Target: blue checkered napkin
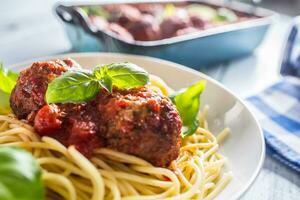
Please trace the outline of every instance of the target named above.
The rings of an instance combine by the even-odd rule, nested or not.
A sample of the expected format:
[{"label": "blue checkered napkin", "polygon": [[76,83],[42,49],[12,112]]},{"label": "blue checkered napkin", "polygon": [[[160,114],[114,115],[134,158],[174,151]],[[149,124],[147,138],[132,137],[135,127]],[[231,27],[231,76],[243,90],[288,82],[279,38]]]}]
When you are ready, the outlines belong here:
[{"label": "blue checkered napkin", "polygon": [[285,77],[283,80],[268,88],[258,95],[247,98],[247,102],[250,108],[254,113],[263,129],[267,147],[267,153],[288,166],[300,172],[300,79],[289,77]]}]

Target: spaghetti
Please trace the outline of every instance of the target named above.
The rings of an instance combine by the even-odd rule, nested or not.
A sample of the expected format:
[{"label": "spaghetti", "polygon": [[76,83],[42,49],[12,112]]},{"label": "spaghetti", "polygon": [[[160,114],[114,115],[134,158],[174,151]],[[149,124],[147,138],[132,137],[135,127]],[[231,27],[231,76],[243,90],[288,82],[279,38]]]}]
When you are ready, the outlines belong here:
[{"label": "spaghetti", "polygon": [[[137,157],[105,148],[95,149],[93,156],[90,160],[86,158],[72,146],[67,148],[56,140],[48,137],[41,137],[35,133],[33,128],[25,122],[18,120],[13,115],[5,116],[0,114],[0,146],[15,146],[23,148],[31,152],[38,162],[43,171],[43,181],[47,190],[45,199],[88,200],[114,199],[117,200],[145,200],[160,199],[169,200],[192,199],[214,199],[223,189],[228,184],[232,177],[231,172],[224,172],[223,167],[226,162],[226,158],[218,152],[219,144],[228,134],[229,130],[225,129],[216,137],[208,130],[206,116],[209,107],[205,106],[202,112],[200,112],[200,125],[195,134],[184,139],[180,150],[180,154],[178,158],[172,162],[169,168],[165,168],[155,167],[146,161]],[[157,84],[161,80],[152,78],[152,85],[165,94],[170,91],[163,83]]]}]

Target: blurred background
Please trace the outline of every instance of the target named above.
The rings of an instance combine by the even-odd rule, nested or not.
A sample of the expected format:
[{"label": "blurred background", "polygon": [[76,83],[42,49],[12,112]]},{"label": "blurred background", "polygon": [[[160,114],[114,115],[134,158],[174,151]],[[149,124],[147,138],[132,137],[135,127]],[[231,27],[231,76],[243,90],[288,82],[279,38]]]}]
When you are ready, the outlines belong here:
[{"label": "blurred background", "polygon": [[[54,6],[60,1],[52,0],[29,0],[25,1],[19,0],[5,0],[1,1],[0,12],[0,57],[5,65],[9,65],[26,60],[41,57],[62,53],[74,52],[66,34],[63,23],[58,18],[54,12]],[[254,53],[247,56],[241,59],[236,59],[227,61],[214,66],[200,64],[194,67],[222,82],[234,91],[238,91],[242,97],[260,90],[275,81],[278,76],[279,66],[292,17],[299,14],[300,0],[268,0],[258,1],[242,0],[247,3],[274,10],[280,14],[274,21],[261,44]],[[241,73],[246,70],[249,75],[249,82],[245,82],[243,77],[237,77],[234,84],[230,82],[232,74]],[[87,1],[90,2],[99,2],[103,3],[118,2],[123,2],[119,0],[113,0],[109,1]],[[268,71],[267,78],[261,78],[266,75],[261,71]],[[62,1],[72,3],[79,1]],[[260,84],[250,84],[257,81]]]},{"label": "blurred background", "polygon": [[[58,20],[53,11],[53,6],[60,1],[54,0],[29,0],[25,1],[19,0],[2,0],[0,8],[0,46],[2,47],[0,51],[0,56],[6,64],[12,64],[12,63],[35,57],[45,56],[51,54],[56,54],[62,52],[67,52],[71,50],[71,46],[66,36],[60,21]],[[282,17],[285,25],[287,25],[289,16],[295,16],[299,14],[300,2],[299,0],[264,0],[262,1],[258,1],[257,5],[263,7],[274,10],[282,14],[281,19]],[[119,0],[110,0],[112,1],[103,0],[101,1],[87,1],[90,2],[122,2]],[[83,1],[78,1],[62,1],[65,2],[85,2]],[[242,0],[243,2],[252,3],[250,0]],[[287,31],[286,27],[281,27],[282,33],[284,29]],[[10,44],[14,44],[18,45],[17,47]]]},{"label": "blurred background", "polygon": [[[190,49],[180,52],[195,61],[198,58],[214,60],[226,55],[228,59],[212,64],[210,63],[194,62],[189,66],[210,76],[219,81],[239,96],[243,98],[256,94],[265,88],[273,84],[281,79],[280,70],[284,66],[289,75],[290,72],[296,74],[295,70],[300,69],[300,53],[294,53],[292,57],[295,57],[295,62],[290,62],[290,56],[285,56],[291,54],[291,45],[300,46],[300,39],[296,40],[294,37],[299,33],[298,29],[291,29],[292,24],[296,22],[294,18],[300,14],[300,0],[242,0],[242,2],[255,6],[254,10],[258,11],[258,7],[269,9],[276,12],[272,16],[271,25],[266,29],[253,29],[252,32],[246,32],[240,31],[238,35],[233,35],[232,32],[225,34],[228,40],[222,40],[214,38],[210,41],[206,38],[204,45],[200,51],[194,51]],[[0,13],[0,60],[2,60],[5,66],[9,67],[16,63],[21,62],[25,60],[32,59],[65,53],[75,52],[79,50],[84,51],[87,49],[76,49],[71,43],[66,32],[65,25],[54,12],[54,7],[59,2],[55,0],[1,0]],[[279,200],[283,199],[292,200],[300,199],[300,177],[299,172],[293,170],[281,164],[277,161],[270,157],[267,157],[264,167],[256,182],[247,194],[243,198],[243,200],[262,199]],[[229,59],[229,52],[237,53],[241,53],[242,49],[238,49],[234,52],[232,47],[242,47],[249,51],[248,53]],[[83,44],[77,41],[81,41],[78,30],[72,33],[79,46]],[[114,0],[108,1],[89,1],[87,2],[102,3],[123,2],[120,0]],[[216,2],[230,4],[231,0],[223,1],[215,1]],[[255,40],[256,35],[261,33],[262,38]],[[206,52],[206,49],[215,49],[215,52]],[[64,1],[72,4],[78,2],[74,0],[72,1]],[[218,31],[222,32],[225,30],[218,26]],[[200,46],[193,42],[188,45]],[[174,60],[186,64],[182,60]],[[111,43],[112,48],[117,43]],[[259,46],[252,51],[256,44]],[[65,15],[66,19],[71,16]],[[300,75],[300,70],[297,71],[298,75]],[[241,37],[237,41],[236,37]],[[113,48],[105,50],[115,50]],[[79,1],[84,3],[87,1]],[[135,48],[130,47],[131,50]]]}]

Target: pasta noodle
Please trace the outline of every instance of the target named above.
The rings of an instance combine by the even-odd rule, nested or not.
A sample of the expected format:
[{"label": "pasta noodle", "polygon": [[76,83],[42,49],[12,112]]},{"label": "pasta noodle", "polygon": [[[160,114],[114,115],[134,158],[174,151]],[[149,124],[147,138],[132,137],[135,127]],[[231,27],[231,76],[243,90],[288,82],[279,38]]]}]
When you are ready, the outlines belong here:
[{"label": "pasta noodle", "polygon": [[[72,146],[67,148],[54,139],[47,137],[40,137],[34,131],[33,127],[29,126],[26,122],[15,119],[13,115],[5,116],[0,114],[0,146],[17,146],[23,148],[32,153],[41,167],[43,171],[42,179],[47,190],[45,199],[90,200],[112,199],[117,200],[145,200],[162,199],[166,200],[199,199],[207,200],[214,199],[223,189],[228,184],[232,177],[231,172],[224,172],[224,166],[226,162],[226,158],[218,152],[219,145],[229,133],[229,129],[225,129],[216,137],[207,129],[206,114],[209,108],[206,105],[201,113],[200,111],[200,125],[195,134],[183,139],[179,157],[170,164],[169,168],[165,168],[155,167],[146,161],[137,157],[112,150],[104,148],[96,149],[90,161],[86,158]],[[155,79],[155,83],[152,82],[152,88],[157,87],[164,94],[168,93],[170,90]]]}]

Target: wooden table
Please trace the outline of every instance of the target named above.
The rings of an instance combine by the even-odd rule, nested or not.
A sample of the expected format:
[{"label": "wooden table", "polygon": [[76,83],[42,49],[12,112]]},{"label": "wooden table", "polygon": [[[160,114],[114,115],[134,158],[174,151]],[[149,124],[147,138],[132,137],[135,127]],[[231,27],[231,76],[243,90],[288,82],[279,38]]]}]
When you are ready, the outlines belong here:
[{"label": "wooden table", "polygon": [[[0,57],[6,66],[18,62],[39,57],[62,53],[70,52],[70,45],[65,35],[61,25],[54,16],[52,12],[53,0],[29,0],[25,1],[17,0],[11,0],[1,4],[0,9]],[[253,55],[212,67],[203,68],[199,70],[213,77],[225,85],[235,93],[242,97],[246,97],[257,92],[278,80],[279,78],[279,65],[284,42],[288,29],[289,17],[282,17],[276,21],[274,25],[270,30],[262,45]],[[286,167],[272,158],[267,157],[264,166],[259,176],[251,188],[242,199],[245,200],[295,200],[300,199],[300,175]]]}]

